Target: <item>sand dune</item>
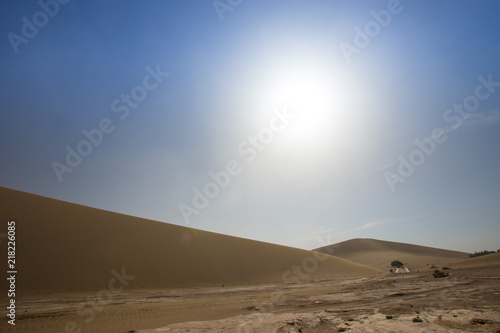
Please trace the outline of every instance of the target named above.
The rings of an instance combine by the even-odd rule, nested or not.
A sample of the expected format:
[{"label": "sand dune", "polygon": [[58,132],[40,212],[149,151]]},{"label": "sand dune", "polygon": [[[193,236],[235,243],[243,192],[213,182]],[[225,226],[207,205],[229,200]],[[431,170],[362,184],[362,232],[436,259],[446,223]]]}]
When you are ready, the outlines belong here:
[{"label": "sand dune", "polygon": [[[449,278],[435,280],[428,271],[401,276],[385,274],[380,270],[330,255],[217,234],[114,213],[55,200],[0,187],[0,219],[5,224],[0,233],[1,269],[7,271],[6,263],[7,243],[4,239],[7,221],[16,220],[16,267],[18,271],[16,284],[17,326],[0,321],[0,332],[74,332],[116,333],[134,330],[138,332],[173,332],[182,331],[203,332],[330,332],[345,328],[355,332],[375,331],[422,332],[433,330],[438,332],[479,331],[470,321],[475,317],[494,320],[498,319],[497,302],[498,277],[499,266],[459,270],[452,270]],[[365,239],[357,239],[333,245],[320,250],[364,262],[376,267],[385,265],[396,259],[409,262],[445,260],[442,265],[482,265],[500,262],[500,253],[461,261],[456,259],[468,257],[465,253],[406,244]],[[421,323],[411,322],[417,313],[425,321]],[[495,323],[483,329],[489,331],[500,326]],[[341,278],[368,277],[345,281]],[[283,282],[300,282],[296,284],[283,284]],[[481,311],[469,311],[470,306]],[[388,321],[386,314],[395,317]]]},{"label": "sand dune", "polygon": [[433,265],[440,266],[449,265],[450,262],[469,257],[467,253],[442,249],[410,244],[370,239],[355,239],[319,248],[314,250],[322,253],[326,253],[376,268],[384,269],[390,266],[391,261],[396,260],[401,260],[409,269],[422,269]]},{"label": "sand dune", "polygon": [[461,268],[480,267],[487,266],[500,265],[500,253],[495,253],[487,255],[486,255],[473,258],[451,262],[452,268]]},{"label": "sand dune", "polygon": [[[105,288],[119,288],[120,283],[128,288],[170,288],[174,287],[234,285],[289,282],[300,280],[358,277],[381,274],[378,270],[342,259],[313,252],[228,236],[119,214],[82,206],[0,187],[0,218],[6,231],[8,220],[15,220],[17,227],[17,238],[16,242],[18,274],[17,279],[19,293],[98,290]],[[1,269],[6,272],[6,242],[1,242]],[[293,272],[292,266],[301,270]]]}]

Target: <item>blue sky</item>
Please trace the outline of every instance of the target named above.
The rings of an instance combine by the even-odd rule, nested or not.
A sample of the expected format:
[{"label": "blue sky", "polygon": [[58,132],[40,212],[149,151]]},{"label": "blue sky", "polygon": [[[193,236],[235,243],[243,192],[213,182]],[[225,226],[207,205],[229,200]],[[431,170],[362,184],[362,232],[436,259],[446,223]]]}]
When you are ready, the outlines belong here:
[{"label": "blue sky", "polygon": [[391,240],[468,251],[499,249],[500,221],[500,39],[500,3],[493,1],[176,1],[3,1],[0,7],[1,56],[0,186],[112,211],[225,234],[308,249],[357,237]]}]

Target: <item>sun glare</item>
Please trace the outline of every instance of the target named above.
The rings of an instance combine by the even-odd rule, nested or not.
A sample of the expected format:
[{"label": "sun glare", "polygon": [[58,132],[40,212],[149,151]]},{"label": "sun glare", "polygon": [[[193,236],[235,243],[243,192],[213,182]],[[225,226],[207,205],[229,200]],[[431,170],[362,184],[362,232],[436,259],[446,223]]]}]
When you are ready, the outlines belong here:
[{"label": "sun glare", "polygon": [[290,148],[312,151],[323,146],[327,141],[330,145],[334,140],[342,140],[346,132],[348,120],[346,116],[348,106],[342,89],[334,82],[333,78],[328,78],[324,75],[308,73],[295,73],[294,75],[286,76],[276,82],[272,88],[272,98],[278,105],[285,105],[293,113],[297,115],[293,122],[282,135],[281,141],[292,146]]}]

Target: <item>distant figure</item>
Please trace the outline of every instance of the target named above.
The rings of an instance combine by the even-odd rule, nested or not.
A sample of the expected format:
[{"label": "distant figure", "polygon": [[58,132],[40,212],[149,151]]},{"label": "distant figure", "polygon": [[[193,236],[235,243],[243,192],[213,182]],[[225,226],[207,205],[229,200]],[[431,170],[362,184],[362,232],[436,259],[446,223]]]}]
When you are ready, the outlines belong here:
[{"label": "distant figure", "polygon": [[224,284],[222,284],[222,288],[224,288]]}]

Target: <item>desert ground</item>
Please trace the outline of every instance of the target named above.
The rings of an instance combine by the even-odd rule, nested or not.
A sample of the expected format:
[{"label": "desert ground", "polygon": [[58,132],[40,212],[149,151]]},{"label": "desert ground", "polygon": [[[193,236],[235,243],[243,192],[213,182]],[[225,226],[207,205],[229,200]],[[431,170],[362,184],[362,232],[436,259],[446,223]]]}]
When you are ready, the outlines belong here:
[{"label": "desert ground", "polygon": [[[348,332],[495,332],[500,329],[500,265],[461,269],[451,269],[449,278],[432,278],[431,271],[351,279],[242,287],[221,287],[166,290],[128,290],[115,294],[105,304],[95,301],[98,295],[86,293],[73,293],[31,296],[20,303],[23,313],[19,315],[16,327],[2,325],[2,331],[13,332],[187,332],[336,332],[344,330]],[[413,318],[420,318],[423,322],[413,322]],[[82,303],[91,305],[79,309]]]},{"label": "desert ground", "polygon": [[[46,333],[119,332],[336,332],[496,332],[500,327],[500,253],[469,259],[466,253],[408,244],[366,239],[357,239],[333,245],[334,253],[303,250],[208,232],[124,215],[42,197],[0,187],[0,220],[16,222],[16,281],[15,285],[16,325],[7,324],[6,309],[0,324],[0,332]],[[411,272],[401,274],[389,273],[390,260],[402,260]],[[4,233],[0,233],[1,269],[7,273],[7,244]],[[433,267],[451,266],[448,277],[435,279],[432,275]],[[1,286],[0,303],[4,309],[12,298],[7,296],[8,282]]]}]

